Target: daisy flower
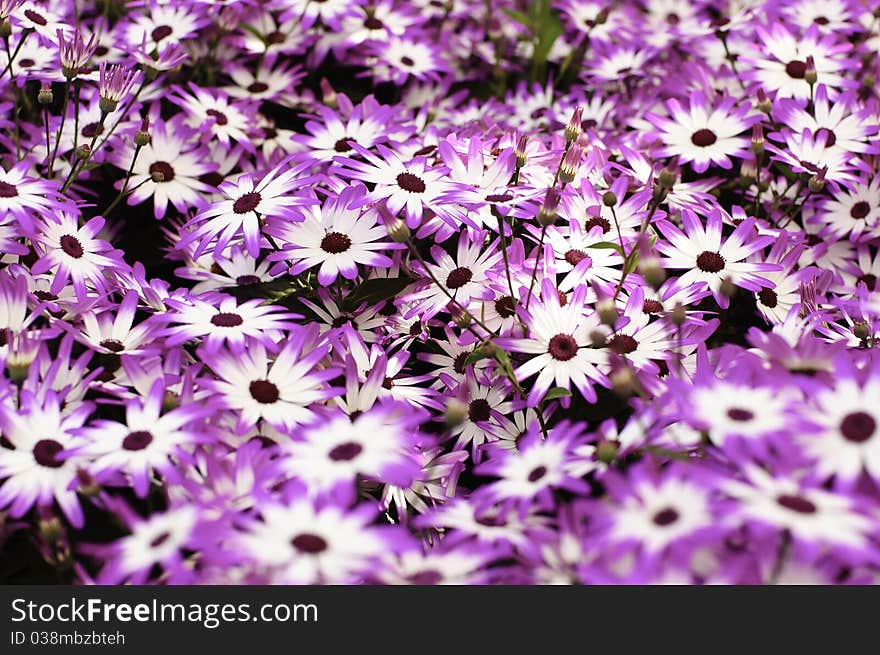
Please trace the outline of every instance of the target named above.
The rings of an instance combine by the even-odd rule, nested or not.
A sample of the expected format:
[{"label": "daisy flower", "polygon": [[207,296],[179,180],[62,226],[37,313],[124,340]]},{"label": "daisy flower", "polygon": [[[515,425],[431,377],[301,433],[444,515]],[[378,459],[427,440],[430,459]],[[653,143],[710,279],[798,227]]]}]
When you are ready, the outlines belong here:
[{"label": "daisy flower", "polygon": [[666,240],[657,241],[656,248],[665,256],[663,266],[672,269],[682,269],[687,272],[678,280],[683,287],[696,282],[707,282],[718,305],[725,309],[729,304],[729,299],[721,291],[722,282],[727,278],[735,285],[756,292],[766,287],[771,289],[772,283],[758,274],[767,271],[780,270],[780,265],[769,263],[755,263],[745,260],[774,241],[774,237],[755,235],[755,218],[744,219],[726,240],[722,240],[722,216],[720,210],[710,212],[704,225],[693,211],[684,208],[681,213],[684,232],[668,221],[662,220],[656,223]]},{"label": "daisy flower", "polygon": [[32,177],[28,174],[32,165],[27,161],[23,161],[10,168],[8,171],[0,167],[0,222],[7,223],[12,221],[17,222],[25,229],[33,229],[33,213],[42,214],[48,212],[51,207],[58,207],[58,201],[52,201],[57,192],[57,185],[50,181]]},{"label": "daisy flower", "polygon": [[248,133],[253,123],[255,111],[251,103],[245,100],[232,100],[226,95],[216,90],[203,89],[190,83],[191,95],[179,88],[171,99],[182,108],[185,118],[184,122],[187,126],[200,132],[206,141],[216,139],[228,148],[233,140],[248,150],[253,150],[254,146]]},{"label": "daisy flower", "polygon": [[235,181],[224,181],[219,188],[226,198],[209,206],[198,214],[184,227],[190,230],[182,235],[178,247],[182,248],[193,242],[198,243],[192,257],[197,258],[213,243],[214,259],[223,257],[227,247],[234,238],[242,236],[247,252],[254,257],[258,256],[261,248],[261,219],[272,217],[288,220],[302,220],[300,207],[315,202],[307,193],[295,194],[296,191],[310,184],[315,178],[302,175],[310,168],[308,162],[289,167],[291,158],[287,157],[256,182],[252,173],[241,174]]},{"label": "daisy flower", "polygon": [[218,379],[202,379],[201,386],[216,393],[221,405],[237,414],[236,431],[240,434],[252,427],[261,419],[282,431],[314,418],[313,403],[338,395],[339,390],[327,388],[325,383],[339,375],[340,371],[334,368],[317,369],[318,364],[326,357],[329,347],[327,343],[317,345],[313,343],[311,351],[303,352],[308,341],[314,342],[310,327],[301,334],[293,333],[274,360],[270,361],[265,347],[260,341],[251,341],[248,348],[240,353],[222,350],[212,354],[207,360]]},{"label": "daisy flower", "polygon": [[574,385],[588,402],[596,402],[597,396],[594,385],[611,386],[609,379],[599,368],[607,365],[607,354],[592,347],[590,333],[600,325],[596,312],[588,312],[585,303],[588,288],[582,285],[575,288],[567,303],[563,307],[556,288],[549,279],[542,280],[540,299],[534,297],[529,308],[525,309],[522,304],[518,310],[529,331],[529,338],[500,338],[495,341],[500,347],[534,356],[515,370],[516,380],[523,381],[535,374],[539,373],[528,395],[528,403],[531,408],[539,404],[552,384],[567,389]]},{"label": "daisy flower", "polygon": [[374,563],[387,554],[388,543],[375,528],[369,526],[377,513],[372,505],[366,504],[349,511],[331,504],[320,506],[306,498],[298,498],[285,505],[270,503],[263,504],[259,511],[260,519],[249,520],[236,540],[242,555],[251,560],[261,569],[268,569],[269,582],[277,584],[350,584],[358,582],[374,570]]},{"label": "daisy flower", "polygon": [[840,237],[848,237],[855,241],[864,241],[880,236],[880,177],[869,177],[862,176],[847,189],[839,190],[834,194],[832,199],[822,204],[816,211],[815,220],[828,226],[832,233]]},{"label": "daisy flower", "polygon": [[62,399],[54,392],[46,392],[41,399],[23,392],[21,410],[0,402],[0,428],[11,447],[0,450],[0,477],[3,481],[0,491],[0,507],[6,507],[11,517],[20,518],[35,505],[48,508],[55,500],[73,527],[82,528],[85,521],[76,490],[77,470],[87,462],[85,458],[64,452],[77,445],[76,430],[84,424],[94,407],[89,403],[83,403],[74,409],[61,412]]},{"label": "daisy flower", "polygon": [[392,267],[392,259],[376,251],[406,248],[404,244],[394,243],[388,240],[387,230],[378,223],[378,212],[370,210],[362,211],[366,191],[362,185],[346,187],[338,196],[331,196],[322,205],[303,208],[304,221],[294,224],[278,222],[280,229],[273,231],[271,226],[267,227],[267,232],[279,237],[283,251],[272,255],[269,259],[281,259],[290,262],[289,275],[297,275],[310,268],[319,266],[317,278],[320,285],[330,286],[340,274],[349,281],[358,277],[358,264],[380,268]]},{"label": "daisy flower", "polygon": [[737,98],[725,97],[712,104],[700,90],[691,94],[686,108],[675,98],[668,100],[666,104],[669,118],[653,114],[647,117],[658,129],[660,138],[666,145],[657,155],[664,157],[677,156],[681,162],[690,162],[697,173],[705,172],[711,163],[726,169],[732,168],[731,157],[742,157],[749,152],[749,140],[741,134],[761,118],[756,115],[749,116],[750,108],[746,106],[737,107]]},{"label": "daisy flower", "polygon": [[352,151],[355,143],[369,150],[378,143],[387,143],[389,127],[393,117],[390,107],[378,103],[373,97],[369,96],[357,105],[353,105],[346,95],[340,93],[337,97],[338,110],[323,106],[315,107],[317,115],[305,123],[306,134],[297,134],[292,137],[293,141],[303,147],[302,158],[331,162],[335,157]]}]

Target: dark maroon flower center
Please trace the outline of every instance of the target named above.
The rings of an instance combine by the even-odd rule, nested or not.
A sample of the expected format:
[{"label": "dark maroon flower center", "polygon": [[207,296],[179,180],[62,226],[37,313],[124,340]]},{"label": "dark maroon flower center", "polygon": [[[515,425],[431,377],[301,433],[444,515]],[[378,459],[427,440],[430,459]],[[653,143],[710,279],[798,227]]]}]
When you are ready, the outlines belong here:
[{"label": "dark maroon flower center", "polygon": [[578,249],[570,249],[565,253],[564,258],[566,262],[573,266],[575,266],[582,261],[587,258],[587,254],[583,251]]},{"label": "dark maroon flower center", "polygon": [[413,59],[407,56],[403,56],[400,61],[402,64],[408,67],[412,67],[415,63]]},{"label": "dark maroon flower center", "polygon": [[851,208],[850,212],[850,216],[854,219],[863,219],[869,214],[870,210],[870,205],[865,201],[857,201]]},{"label": "dark maroon flower center", "polygon": [[88,124],[83,127],[81,131],[83,136],[86,137],[91,138],[97,135],[99,136],[104,133],[104,126],[97,122],[93,122]]},{"label": "dark maroon flower center", "polygon": [[252,93],[261,93],[267,91],[269,88],[268,84],[260,81],[256,81],[248,85],[247,90]]},{"label": "dark maroon flower center", "polygon": [[473,422],[487,421],[491,418],[490,406],[486,399],[476,399],[470,402],[468,411],[469,419]]},{"label": "dark maroon flower center", "polygon": [[285,35],[278,31],[273,31],[266,36],[266,40],[268,44],[279,44],[285,42]]},{"label": "dark maroon flower center", "polygon": [[449,289],[457,289],[465,285],[471,281],[473,274],[469,268],[463,267],[459,267],[450,272],[447,277],[446,284]]},{"label": "dark maroon flower center", "polygon": [[646,299],[643,304],[643,313],[648,314],[657,314],[663,311],[663,306],[659,301],[652,299]]},{"label": "dark maroon flower center", "polygon": [[123,449],[130,451],[137,451],[145,449],[153,440],[153,437],[151,433],[147,431],[134,431],[127,435],[122,442]]},{"label": "dark maroon flower center", "polygon": [[264,138],[267,140],[275,140],[278,136],[278,132],[275,128],[271,127],[264,127],[263,130]]},{"label": "dark maroon flower center", "polygon": [[533,483],[538,481],[545,476],[547,472],[547,468],[544,466],[538,466],[531,471],[528,476],[528,481]]},{"label": "dark maroon flower center", "polygon": [[334,461],[351,461],[363,451],[363,447],[359,444],[355,442],[347,442],[334,447],[329,453],[329,458]]},{"label": "dark maroon flower center", "polygon": [[118,340],[114,339],[106,339],[101,341],[99,345],[113,353],[118,353],[124,351],[125,347],[123,343]]},{"label": "dark maroon flower center", "polygon": [[214,325],[220,327],[227,327],[225,328],[237,327],[243,323],[243,319],[238,313],[225,312],[221,312],[211,317],[210,322]]},{"label": "dark maroon flower center", "polygon": [[629,354],[636,350],[638,346],[638,342],[632,336],[623,334],[615,334],[609,341],[607,345],[611,351],[621,355]]},{"label": "dark maroon flower center", "polygon": [[278,387],[273,383],[267,380],[255,380],[250,383],[249,390],[252,397],[258,402],[262,404],[272,404],[278,401],[280,395]]},{"label": "dark maroon flower center", "polygon": [[373,16],[367,17],[364,22],[364,26],[369,30],[378,30],[384,28],[384,23],[380,20]]},{"label": "dark maroon flower center", "polygon": [[321,241],[321,248],[326,252],[333,254],[338,254],[347,251],[351,245],[351,240],[347,235],[337,232],[329,232]]},{"label": "dark maroon flower center", "polygon": [[168,163],[164,161],[157,161],[150,165],[149,170],[151,176],[156,173],[160,173],[163,177],[162,182],[169,182],[173,180],[175,176],[175,172],[172,166]]},{"label": "dark maroon flower center", "polygon": [[572,336],[567,334],[558,334],[550,339],[548,346],[548,351],[555,360],[562,361],[568,361],[576,356],[578,349],[578,344]]},{"label": "dark maroon flower center", "polygon": [[866,286],[869,291],[874,291],[876,286],[877,280],[877,276],[873,274],[869,273],[863,275],[858,278],[858,282],[863,282]]},{"label": "dark maroon flower center", "polygon": [[409,576],[408,581],[414,585],[435,585],[443,580],[443,575],[439,572],[435,570],[425,570]]},{"label": "dark maroon flower center", "polygon": [[226,115],[218,110],[214,109],[206,109],[206,114],[214,118],[217,125],[224,126],[228,124],[228,119]]},{"label": "dark maroon flower center", "polygon": [[243,195],[236,200],[233,205],[233,211],[237,214],[244,214],[255,210],[262,198],[259,192],[250,192]]},{"label": "dark maroon flower center", "polygon": [[846,440],[856,443],[863,443],[869,440],[875,433],[877,426],[875,419],[867,413],[862,411],[849,414],[845,416],[840,425],[840,431]]},{"label": "dark maroon flower center", "polygon": [[515,315],[516,300],[511,296],[507,295],[502,297],[495,301],[495,309],[502,318],[508,318]]},{"label": "dark maroon flower center", "polygon": [[804,61],[796,60],[792,60],[786,64],[785,69],[786,73],[793,79],[804,79],[806,72],[806,64]]},{"label": "dark maroon flower center", "polygon": [[422,193],[426,190],[426,186],[423,180],[414,174],[407,172],[397,174],[396,182],[401,188],[412,193]]},{"label": "dark maroon flower center", "polygon": [[764,287],[757,294],[760,303],[769,308],[775,308],[778,303],[778,297],[775,291],[772,289]]},{"label": "dark maroon flower center", "polygon": [[831,22],[830,21],[827,17],[821,16],[817,16],[819,17],[814,18],[814,23],[823,26],[827,25]]},{"label": "dark maroon flower center", "polygon": [[722,270],[725,265],[725,260],[718,252],[704,251],[697,257],[696,262],[698,268],[702,271],[709,273],[716,273]]},{"label": "dark maroon flower center", "polygon": [[666,15],[666,22],[671,25],[675,25],[679,24],[681,19],[678,14],[673,12]]},{"label": "dark maroon flower center", "polygon": [[822,134],[826,135],[825,136],[825,143],[826,147],[833,147],[836,143],[836,135],[834,131],[827,128],[820,128],[816,134],[817,137]]},{"label": "dark maroon flower center", "polygon": [[261,283],[261,281],[259,277],[255,275],[246,274],[236,277],[236,284],[239,286],[249,286]]},{"label": "dark maroon flower center", "polygon": [[3,181],[0,181],[0,197],[5,198],[9,198],[18,196],[18,192],[16,186],[15,186]]},{"label": "dark maroon flower center", "polygon": [[816,505],[807,499],[800,496],[784,494],[777,497],[777,503],[781,506],[792,511],[803,514],[811,514],[817,511]]},{"label": "dark maroon flower center", "polygon": [[746,422],[752,420],[754,417],[754,413],[746,409],[740,408],[732,408],[727,411],[727,415],[731,420],[739,422]]},{"label": "dark maroon flower center", "polygon": [[294,537],[291,541],[291,545],[299,551],[308,554],[316,554],[322,552],[327,549],[328,545],[325,539],[317,535],[309,533],[304,533]]},{"label": "dark maroon flower center", "polygon": [[222,183],[224,179],[223,175],[218,172],[214,171],[199,176],[199,180],[203,182],[208,185],[216,188]]},{"label": "dark maroon flower center", "polygon": [[490,203],[504,203],[509,201],[513,199],[513,195],[505,193],[506,194],[489,194],[485,196],[485,200]]},{"label": "dark maroon flower center", "polygon": [[703,128],[693,133],[691,137],[691,140],[694,145],[701,147],[707,147],[713,145],[717,140],[717,136],[710,129]]},{"label": "dark maroon flower center", "polygon": [[160,25],[153,29],[151,33],[151,37],[154,42],[158,42],[165,38],[169,36],[173,33],[173,29],[169,26],[165,25]]},{"label": "dark maroon flower center", "polygon": [[342,138],[336,141],[334,145],[334,150],[341,153],[350,151],[353,149],[351,145],[353,139],[347,138]]},{"label": "dark maroon flower center", "polygon": [[[466,363],[467,359],[471,353],[470,351],[463,351],[456,356],[453,361],[453,369],[456,373],[461,374],[465,373],[466,367]],[[418,325],[421,326],[420,322]]]},{"label": "dark maroon flower center", "polygon": [[45,17],[38,13],[30,9],[26,9],[23,13],[30,21],[37,25],[43,26],[47,26],[47,21]]},{"label": "dark maroon flower center", "polygon": [[42,466],[49,468],[58,468],[63,466],[63,461],[57,460],[57,455],[64,449],[61,443],[52,439],[42,439],[37,442],[33,449],[33,455],[37,463]]},{"label": "dark maroon flower center", "polygon": [[652,519],[654,524],[663,527],[670,525],[678,520],[680,515],[674,508],[668,507],[656,513]]},{"label": "dark maroon flower center", "polygon": [[36,64],[35,60],[28,58],[23,58],[18,61],[21,68],[28,68],[32,67]]},{"label": "dark maroon flower center", "polygon": [[75,237],[71,235],[62,235],[59,240],[62,250],[69,256],[78,259],[84,256],[84,250],[79,240]]},{"label": "dark maroon flower center", "polygon": [[607,233],[610,229],[611,226],[609,221],[603,217],[599,216],[593,216],[586,221],[584,225],[585,232],[589,233],[590,230],[596,226],[601,226],[603,233]]},{"label": "dark maroon flower center", "polygon": [[153,539],[149,544],[151,548],[157,548],[161,546],[165,543],[171,538],[171,534],[168,532],[163,532]]}]

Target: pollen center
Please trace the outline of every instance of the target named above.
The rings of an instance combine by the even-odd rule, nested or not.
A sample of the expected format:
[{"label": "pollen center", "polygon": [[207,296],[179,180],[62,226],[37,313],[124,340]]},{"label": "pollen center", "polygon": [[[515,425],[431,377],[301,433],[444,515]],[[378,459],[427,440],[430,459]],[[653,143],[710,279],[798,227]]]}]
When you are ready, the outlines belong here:
[{"label": "pollen center", "polygon": [[583,251],[578,249],[570,249],[565,253],[564,258],[566,262],[573,266],[577,266],[580,262],[587,258],[587,254]]},{"label": "pollen center", "polygon": [[557,334],[549,340],[548,351],[555,360],[562,361],[568,361],[576,356],[578,349],[577,343],[571,335],[565,334]]},{"label": "pollen center", "polygon": [[868,413],[862,411],[848,414],[843,419],[840,425],[840,430],[845,439],[851,442],[858,443],[863,443],[869,440],[875,433],[877,426],[875,419]]},{"label": "pollen center", "polygon": [[156,173],[160,173],[162,176],[162,182],[169,182],[173,180],[175,176],[174,168],[168,163],[164,161],[157,161],[149,166],[149,172],[152,176]]},{"label": "pollen center", "polygon": [[638,341],[629,335],[623,334],[616,334],[608,341],[608,347],[611,351],[621,355],[630,354],[638,348]]},{"label": "pollen center", "polygon": [[669,507],[657,512],[652,519],[654,524],[663,527],[667,526],[677,521],[680,515],[674,508]]},{"label": "pollen center", "polygon": [[457,289],[465,285],[471,281],[473,274],[469,268],[463,267],[459,267],[450,272],[447,277],[446,284],[449,289]]},{"label": "pollen center", "polygon": [[228,124],[228,119],[226,115],[218,110],[214,109],[206,109],[206,114],[214,118],[217,125],[224,126]]},{"label": "pollen center", "polygon": [[411,173],[405,172],[397,175],[396,181],[401,188],[412,193],[423,193],[426,189],[426,185],[422,179]]},{"label": "pollen center", "polygon": [[221,312],[211,317],[210,322],[214,325],[220,327],[228,327],[226,328],[237,327],[243,323],[243,319],[238,313]]},{"label": "pollen center", "polygon": [[863,219],[867,216],[870,211],[870,205],[865,201],[859,201],[853,205],[850,211],[850,216],[854,219]]},{"label": "pollen center", "polygon": [[502,318],[508,318],[515,315],[516,300],[511,296],[507,295],[502,297],[495,301],[495,309]]},{"label": "pollen center", "polygon": [[334,447],[329,453],[329,458],[334,461],[351,461],[363,451],[363,447],[359,443],[353,442],[347,442]]},{"label": "pollen center", "polygon": [[469,405],[469,412],[468,410],[469,419],[473,422],[488,421],[491,416],[490,406],[487,400],[483,399],[474,399]]},{"label": "pollen center", "polygon": [[236,200],[233,205],[233,211],[237,214],[244,214],[255,210],[262,198],[259,192],[250,192],[243,195]]},{"label": "pollen center", "polygon": [[338,254],[347,251],[351,245],[351,239],[346,235],[339,232],[330,232],[324,236],[320,244],[322,249],[326,252],[332,254]]},{"label": "pollen center", "polygon": [[691,140],[694,145],[701,147],[707,147],[713,145],[717,140],[715,133],[708,129],[704,128],[692,133]]},{"label": "pollen center", "polygon": [[60,237],[60,245],[63,251],[70,257],[78,259],[84,256],[84,250],[79,240],[75,237],[71,235],[64,235]]},{"label": "pollen center", "polygon": [[120,341],[116,339],[106,339],[101,341],[99,345],[113,353],[117,353],[121,352],[125,350],[124,344]]},{"label": "pollen center", "polygon": [[792,511],[803,514],[814,514],[817,510],[816,505],[807,499],[800,496],[784,494],[777,497],[777,503],[781,506]]},{"label": "pollen center", "polygon": [[151,37],[154,42],[158,42],[169,36],[173,33],[173,29],[167,25],[160,25],[153,29],[151,33]]},{"label": "pollen center", "polygon": [[796,60],[792,60],[786,64],[785,69],[786,73],[793,79],[804,79],[806,72],[806,64],[804,61]]},{"label": "pollen center", "polygon": [[153,440],[153,437],[151,433],[147,431],[134,431],[127,435],[122,442],[123,449],[130,451],[137,451],[145,449]]},{"label": "pollen center", "polygon": [[9,198],[18,196],[18,192],[16,186],[15,186],[3,181],[0,181],[0,198]]},{"label": "pollen center", "polygon": [[249,390],[252,397],[258,402],[262,404],[272,404],[278,401],[280,395],[278,387],[273,383],[267,380],[255,380],[250,383]]},{"label": "pollen center", "polygon": [[316,554],[322,552],[327,549],[328,545],[325,539],[317,535],[309,533],[303,533],[293,538],[290,543],[295,548],[302,553],[311,554]]},{"label": "pollen center", "polygon": [[725,264],[725,260],[718,252],[704,251],[697,257],[696,262],[697,267],[702,271],[709,273],[716,273],[724,269]]},{"label": "pollen center", "polygon": [[58,468],[63,466],[63,461],[57,460],[57,455],[64,449],[61,443],[52,439],[42,439],[37,442],[33,449],[33,454],[36,462],[40,465],[49,468]]}]

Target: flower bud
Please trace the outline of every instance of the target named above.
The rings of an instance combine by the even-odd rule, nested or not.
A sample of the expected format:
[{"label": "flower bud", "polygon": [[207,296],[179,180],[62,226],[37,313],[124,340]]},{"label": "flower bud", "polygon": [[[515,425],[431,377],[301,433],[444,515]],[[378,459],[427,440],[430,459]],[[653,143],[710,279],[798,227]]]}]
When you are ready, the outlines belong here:
[{"label": "flower bud", "polygon": [[818,77],[813,56],[811,55],[806,58],[806,67],[804,75],[804,79],[810,86],[814,85],[817,81]]},{"label": "flower bud", "polygon": [[666,273],[659,259],[655,255],[651,255],[639,259],[639,271],[646,282],[656,289],[660,287],[666,278]]},{"label": "flower bud", "polygon": [[603,441],[598,444],[596,451],[596,455],[598,460],[606,464],[611,464],[616,459],[618,452],[618,444],[613,441]]},{"label": "flower bud", "polygon": [[633,374],[628,366],[621,366],[610,374],[609,378],[612,384],[613,391],[619,395],[625,397],[631,396],[635,389],[635,379]]},{"label": "flower bud", "polygon": [[671,323],[676,326],[681,326],[687,321],[687,316],[686,307],[680,304],[676,304],[674,308],[670,313],[669,318]]},{"label": "flower bud", "polygon": [[765,148],[765,143],[762,125],[759,122],[753,125],[750,147],[751,151],[757,156],[763,155]]},{"label": "flower bud", "polygon": [[466,310],[462,310],[458,305],[450,303],[449,310],[457,327],[462,329],[466,329],[470,327],[472,323],[472,315]]},{"label": "flower bud", "polygon": [[101,486],[89,472],[85,469],[79,468],[76,473],[77,479],[79,484],[78,491],[88,497],[95,497],[99,495],[101,491]]},{"label": "flower bud", "polygon": [[853,333],[856,337],[862,341],[866,341],[871,334],[870,330],[870,326],[868,322],[863,320],[859,320],[854,323],[853,328]]},{"label": "flower bud", "polygon": [[564,133],[567,146],[574,141],[580,136],[582,128],[581,125],[583,108],[579,105],[574,111],[566,127]]},{"label": "flower bud", "polygon": [[392,241],[399,243],[405,243],[410,239],[411,233],[409,228],[405,222],[398,218],[394,218],[392,222],[386,225],[387,231]]},{"label": "flower bud", "polygon": [[567,152],[560,165],[558,178],[564,185],[572,182],[576,175],[579,167],[582,150],[579,145],[572,145]]},{"label": "flower bud", "polygon": [[667,189],[671,189],[677,180],[678,175],[677,166],[677,161],[673,160],[665,167],[661,171],[658,176],[658,182],[660,186]]},{"label": "flower bud", "polygon": [[607,207],[614,207],[617,203],[617,198],[613,191],[609,190],[603,194],[602,199],[603,205]]},{"label": "flower bud", "polygon": [[813,193],[820,193],[824,189],[826,181],[825,178],[827,170],[827,167],[823,167],[820,171],[811,177],[808,182],[808,188]]},{"label": "flower bud", "polygon": [[528,136],[523,134],[519,139],[515,148],[514,152],[516,159],[516,167],[521,168],[527,163],[527,150]]},{"label": "flower bud", "polygon": [[163,396],[161,410],[163,414],[171,411],[179,407],[181,403],[180,395],[170,390],[166,390]]},{"label": "flower bud", "polygon": [[544,227],[555,224],[557,217],[557,210],[560,197],[560,193],[557,188],[552,187],[547,189],[546,195],[543,203],[540,208],[538,215],[538,222]]},{"label": "flower bud", "polygon": [[101,97],[99,100],[99,108],[102,113],[107,114],[114,112],[118,106],[118,101],[114,99],[110,98]]},{"label": "flower bud", "polygon": [[165,181],[165,177],[163,173],[159,170],[155,170],[151,172],[151,180],[155,183],[161,183]]},{"label": "flower bud", "polygon": [[448,427],[455,427],[463,423],[468,419],[469,413],[469,408],[467,404],[456,398],[452,398],[447,401],[444,410],[444,420]]},{"label": "flower bud", "polygon": [[337,94],[326,78],[322,78],[320,82],[320,88],[322,92],[322,103],[334,110],[337,106]]},{"label": "flower bud", "polygon": [[758,110],[765,114],[769,115],[772,110],[772,103],[765,93],[763,89],[759,88],[756,93],[757,99],[757,106]]},{"label": "flower bud", "polygon": [[41,105],[49,105],[53,102],[54,98],[53,92],[51,86],[48,82],[43,82],[38,93],[38,103]]},{"label": "flower bud", "polygon": [[40,534],[47,543],[54,544],[63,538],[64,534],[64,529],[60,519],[49,511],[40,512],[41,516],[38,522],[38,526]]},{"label": "flower bud", "polygon": [[149,118],[144,118],[139,130],[135,133],[134,138],[135,145],[139,147],[143,147],[149,144],[151,140],[151,136],[149,130]]},{"label": "flower bud", "polygon": [[594,348],[601,348],[606,346],[608,339],[608,335],[603,331],[599,329],[595,329],[590,332],[589,336],[591,344]]},{"label": "flower bud", "polygon": [[91,148],[88,144],[82,144],[77,147],[75,153],[76,157],[81,160],[88,160],[91,156],[92,151]]},{"label": "flower bud", "polygon": [[725,277],[722,282],[720,288],[720,294],[728,298],[732,298],[736,293],[737,288],[734,284],[730,277]]},{"label": "flower bud", "polygon": [[615,304],[614,300],[610,298],[599,300],[596,306],[596,310],[599,316],[601,323],[605,325],[612,326],[616,323],[619,317],[619,313]]},{"label": "flower bud", "polygon": [[0,38],[7,39],[12,33],[12,27],[10,22],[8,18],[4,18],[0,23]]}]

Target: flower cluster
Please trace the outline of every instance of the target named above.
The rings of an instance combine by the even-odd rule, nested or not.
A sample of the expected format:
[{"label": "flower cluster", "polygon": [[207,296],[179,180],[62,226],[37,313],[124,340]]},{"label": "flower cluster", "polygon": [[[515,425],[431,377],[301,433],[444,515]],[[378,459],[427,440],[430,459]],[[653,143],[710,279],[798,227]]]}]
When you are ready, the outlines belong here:
[{"label": "flower cluster", "polygon": [[52,573],[71,583],[243,584],[872,583],[880,568],[880,11],[868,0],[514,0],[138,1],[5,0],[0,9],[6,56],[0,58],[0,547],[25,583]]}]

